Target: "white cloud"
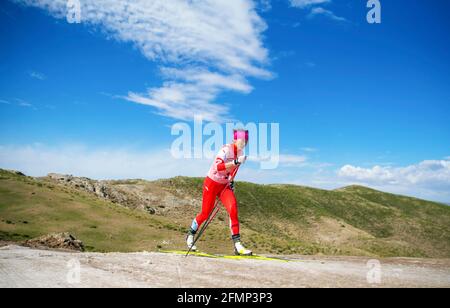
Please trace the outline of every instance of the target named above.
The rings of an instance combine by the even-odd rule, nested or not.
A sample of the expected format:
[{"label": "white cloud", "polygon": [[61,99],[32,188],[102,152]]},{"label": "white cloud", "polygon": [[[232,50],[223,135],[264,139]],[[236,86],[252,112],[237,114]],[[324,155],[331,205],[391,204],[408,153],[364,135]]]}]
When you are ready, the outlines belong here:
[{"label": "white cloud", "polygon": [[173,159],[169,150],[155,150],[141,151],[128,148],[116,149],[107,148],[99,149],[91,149],[85,146],[73,145],[51,147],[39,144],[24,146],[0,146],[0,168],[19,170],[29,175],[36,176],[43,176],[51,172],[84,176],[96,179],[113,179],[136,178],[153,179],[173,177],[179,175],[201,176],[205,175],[209,167],[209,162],[202,160],[189,160],[189,164],[184,160]]},{"label": "white cloud", "polygon": [[187,82],[197,83],[207,88],[214,88],[226,90],[231,90],[240,92],[244,93],[248,93],[252,91],[252,88],[242,76],[238,74],[231,75],[227,78],[222,75],[217,73],[213,73],[207,70],[197,69],[186,69],[182,70],[171,68],[163,68],[162,72],[166,77],[170,77]]},{"label": "white cloud", "polygon": [[[279,154],[277,160],[278,158],[278,166],[279,168],[290,167],[303,167],[307,166],[307,163],[308,157],[303,155],[281,154]],[[263,156],[265,157],[260,156],[256,157],[257,156],[250,156],[246,159],[250,162],[259,163],[273,161],[277,158],[273,156]]]},{"label": "white cloud", "polygon": [[212,87],[199,87],[198,85],[186,83],[180,83],[166,82],[162,88],[149,89],[147,95],[138,94],[131,92],[124,99],[136,103],[151,106],[157,109],[159,114],[181,120],[191,119],[195,116],[201,117],[203,120],[208,121],[220,122],[228,119],[229,110],[226,106],[208,103],[215,98],[219,89]]},{"label": "white cloud", "polygon": [[338,172],[339,177],[349,180],[367,184],[375,185],[409,187],[411,189],[425,189],[450,191],[450,160],[426,160],[417,164],[404,167],[376,166],[369,168],[364,168],[347,165],[341,168]]},{"label": "white cloud", "polygon": [[299,8],[306,8],[315,5],[327,3],[331,2],[331,0],[289,0],[291,5],[291,6]]},{"label": "white cloud", "polygon": [[[257,15],[253,1],[249,0],[203,0],[199,1],[181,0],[126,0],[122,1],[108,0],[82,0],[81,5],[81,22],[99,28],[108,36],[122,42],[132,42],[149,60],[162,62],[165,81],[162,87],[149,89],[146,94],[130,93],[127,99],[133,102],[147,104],[157,109],[160,114],[178,119],[190,119],[200,109],[205,111],[205,120],[215,120],[227,115],[229,110],[214,102],[222,91],[236,91],[247,93],[252,90],[245,79],[249,77],[268,78],[272,76],[264,67],[268,60],[268,52],[263,45],[261,35],[266,28],[264,21]],[[45,9],[57,18],[66,18],[66,0],[14,0],[20,3]],[[198,71],[203,72],[203,76],[214,77],[210,82],[197,76]],[[173,101],[172,93],[177,95]],[[193,96],[193,91],[199,94]]]},{"label": "white cloud", "polygon": [[317,5],[322,5],[326,4],[331,3],[331,0],[289,0],[292,7],[295,7],[301,9],[309,9],[311,8],[309,15],[308,13],[308,18],[313,18],[320,15],[320,16],[324,16],[335,21],[341,22],[345,22],[349,21],[346,18],[338,16],[332,11],[319,6]]},{"label": "white cloud", "polygon": [[336,21],[343,22],[347,22],[347,20],[346,18],[335,15],[332,11],[325,9],[321,7],[317,7],[313,8],[308,16],[311,18],[321,15]]},{"label": "white cloud", "polygon": [[37,79],[42,81],[46,79],[47,77],[46,78],[45,74],[35,71],[29,71],[28,73],[31,78]]},{"label": "white cloud", "polygon": [[22,99],[17,98],[13,99],[15,100],[18,106],[25,107],[32,107],[34,106],[30,103]]},{"label": "white cloud", "polygon": [[171,68],[163,68],[161,71],[166,78],[171,78],[177,81],[172,82],[166,82],[163,87],[149,90],[147,95],[143,95],[130,92],[125,99],[136,103],[153,106],[158,109],[160,114],[181,120],[192,117],[194,115],[201,117],[206,120],[218,122],[229,120],[228,115],[230,110],[224,104],[210,104],[209,102],[215,99],[220,92],[227,90],[245,93],[251,92],[252,88],[244,78],[238,74],[231,75],[226,77],[220,74],[197,68],[187,68],[182,70]]},{"label": "white cloud", "polygon": [[310,147],[304,147],[300,149],[305,152],[311,152],[309,153],[316,152],[318,151],[318,149]]},{"label": "white cloud", "polygon": [[[141,178],[150,180],[173,177],[178,175],[204,177],[209,169],[212,160],[206,159],[174,159],[167,149],[140,150],[131,148],[101,148],[93,149],[85,146],[75,145],[56,146],[52,147],[39,144],[22,146],[0,146],[0,168],[19,170],[29,175],[36,176],[42,176],[52,172],[85,176],[95,179],[112,179]],[[384,191],[420,197],[421,198],[446,202],[450,202],[450,160],[436,161],[425,161],[419,164],[401,168],[376,167],[367,169],[351,166],[344,166],[337,173],[331,168],[332,164],[310,162],[306,156],[288,155],[281,155],[281,162],[278,169],[270,170],[261,170],[254,160],[249,161],[239,172],[238,180],[267,184],[279,183],[303,185],[331,189],[353,184],[360,184]]]},{"label": "white cloud", "polygon": [[279,160],[280,158],[280,165],[288,167],[290,166],[295,167],[295,166],[300,167],[304,166],[307,160],[307,157],[302,155],[295,155],[285,154],[281,154]]},{"label": "white cloud", "polygon": [[370,169],[352,166],[353,165],[346,165],[340,169],[338,173],[339,176],[349,180],[377,183],[384,183],[395,184],[395,177],[393,173],[389,168],[385,167],[375,166]]},{"label": "white cloud", "polygon": [[7,100],[0,99],[0,104],[11,105],[23,107],[32,108],[36,110],[36,108],[30,103],[29,102],[19,98],[15,98],[11,101],[7,101]]}]

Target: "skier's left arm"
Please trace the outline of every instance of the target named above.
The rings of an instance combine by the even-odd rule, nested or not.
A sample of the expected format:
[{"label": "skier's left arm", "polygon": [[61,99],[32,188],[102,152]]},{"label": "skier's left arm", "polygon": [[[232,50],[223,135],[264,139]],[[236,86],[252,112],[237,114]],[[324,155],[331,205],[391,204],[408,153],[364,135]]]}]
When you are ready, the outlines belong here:
[{"label": "skier's left arm", "polygon": [[224,168],[228,171],[232,170],[238,166],[245,163],[245,162],[247,158],[245,155],[243,155],[230,162],[226,163],[224,163]]},{"label": "skier's left arm", "polygon": [[230,151],[229,147],[223,147],[216,157],[215,165],[218,172],[222,172],[226,171],[228,172],[232,170],[246,161],[247,157],[244,155],[237,157],[232,161],[230,162],[225,162],[227,161],[227,157],[232,157]]}]

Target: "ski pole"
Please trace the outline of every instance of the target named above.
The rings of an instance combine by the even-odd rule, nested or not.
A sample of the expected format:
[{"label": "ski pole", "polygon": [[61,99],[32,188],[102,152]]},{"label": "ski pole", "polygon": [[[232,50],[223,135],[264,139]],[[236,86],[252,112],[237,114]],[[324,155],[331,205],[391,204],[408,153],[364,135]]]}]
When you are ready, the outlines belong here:
[{"label": "ski pole", "polygon": [[[206,221],[200,230],[199,233],[193,243],[189,248],[189,249],[185,257],[187,257],[196,243],[204,232],[208,226],[216,216],[220,209],[219,200],[220,202],[220,197],[228,186],[230,185],[228,183],[223,189],[219,195],[219,198],[217,199],[213,209],[209,215]],[[235,177],[240,166],[238,166],[233,172],[231,179],[231,181],[233,181]]]}]

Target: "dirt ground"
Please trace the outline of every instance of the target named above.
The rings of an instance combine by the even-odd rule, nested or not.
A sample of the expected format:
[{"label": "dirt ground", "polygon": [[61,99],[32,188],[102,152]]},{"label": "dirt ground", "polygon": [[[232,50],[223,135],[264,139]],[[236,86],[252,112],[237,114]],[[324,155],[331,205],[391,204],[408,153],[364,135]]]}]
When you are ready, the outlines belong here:
[{"label": "dirt ground", "polygon": [[399,258],[374,260],[358,257],[315,257],[295,256],[283,257],[290,262],[276,260],[269,261],[248,259],[238,260],[219,258],[209,258],[194,256],[185,257],[181,255],[162,253],[111,253],[107,254],[91,253],[78,253],[38,250],[10,245],[0,248],[0,287],[115,287],[173,287],[177,288],[194,287],[403,287],[443,287],[450,288],[450,260],[412,259]]}]

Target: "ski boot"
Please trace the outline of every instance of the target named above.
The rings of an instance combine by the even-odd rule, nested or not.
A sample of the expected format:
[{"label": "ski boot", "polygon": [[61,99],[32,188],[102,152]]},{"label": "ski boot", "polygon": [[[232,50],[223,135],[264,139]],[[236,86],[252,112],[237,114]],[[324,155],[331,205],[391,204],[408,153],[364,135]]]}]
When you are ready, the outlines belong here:
[{"label": "ski boot", "polygon": [[234,244],[235,251],[235,255],[244,256],[252,256],[252,251],[247,249],[243,246],[241,242],[240,236],[238,233],[237,235],[233,235],[232,237]]},{"label": "ski boot", "polygon": [[194,244],[194,240],[196,232],[192,229],[191,228],[188,232],[186,239],[187,247],[192,251],[197,251],[197,247]]}]

